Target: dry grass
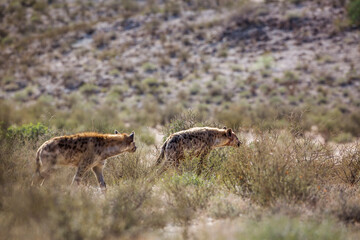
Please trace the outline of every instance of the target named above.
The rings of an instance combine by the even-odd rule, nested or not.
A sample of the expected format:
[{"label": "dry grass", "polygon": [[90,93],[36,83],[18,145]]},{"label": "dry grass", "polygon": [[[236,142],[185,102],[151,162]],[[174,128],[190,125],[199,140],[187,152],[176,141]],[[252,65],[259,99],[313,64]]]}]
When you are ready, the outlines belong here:
[{"label": "dry grass", "polygon": [[[47,132],[34,138],[21,138],[11,135],[2,135],[0,153],[1,158],[0,173],[1,194],[0,233],[7,239],[85,239],[168,238],[167,229],[172,226],[181,229],[173,237],[203,239],[210,235],[212,239],[229,238],[268,239],[305,239],[342,239],[346,236],[358,236],[358,229],[351,224],[359,222],[358,181],[345,177],[358,174],[357,168],[359,145],[336,149],[328,145],[322,145],[308,138],[291,134],[291,130],[256,132],[254,140],[237,149],[226,148],[215,151],[211,154],[201,175],[196,175],[197,159],[188,158],[177,171],[170,169],[159,176],[154,165],[156,154],[152,148],[144,144],[135,154],[126,154],[110,159],[105,171],[105,177],[108,184],[108,191],[106,195],[101,194],[94,177],[90,172],[85,178],[83,186],[77,187],[69,186],[74,170],[67,168],[59,169],[50,180],[41,187],[32,187],[30,183],[34,168],[34,156],[37,148],[43,141],[61,132]],[[188,127],[204,125],[194,113],[185,113],[163,129],[166,134]],[[205,216],[222,221],[233,220],[229,225],[229,231],[220,230],[215,234],[205,225],[201,231],[196,226],[197,221]]]},{"label": "dry grass", "polygon": [[[354,142],[360,135],[360,115],[356,81],[360,78],[353,58],[337,59],[334,55],[320,54],[303,66],[279,71],[276,67],[281,59],[280,51],[250,58],[251,66],[238,61],[230,63],[232,75],[222,74],[228,70],[219,68],[244,50],[256,46],[241,41],[235,46],[228,40],[219,38],[223,32],[243,32],[242,18],[250,30],[269,17],[269,11],[284,11],[289,23],[309,18],[289,15],[286,3],[274,6],[273,1],[268,5],[247,4],[247,0],[122,1],[14,0],[0,5],[0,48],[3,52],[0,57],[1,87],[0,98],[0,235],[6,239],[194,239],[360,239],[360,208],[359,199],[360,169],[360,145]],[[87,173],[81,187],[69,186],[76,169],[61,168],[41,187],[31,186],[37,147],[53,136],[84,131],[113,132],[115,128],[123,133],[135,130],[138,149],[135,154],[123,154],[109,160],[104,172],[108,188],[106,195],[102,194],[92,173]],[[164,138],[175,132],[197,126],[224,127],[232,127],[245,144],[238,149],[228,148],[214,150],[205,163],[200,175],[196,175],[199,159],[188,157],[177,170],[169,169],[161,174],[154,164],[158,153],[159,141],[147,127],[162,128]],[[351,27],[344,14],[337,24],[339,39],[345,42],[353,40],[340,37]],[[138,49],[135,55],[145,57],[139,62],[121,58],[130,49]],[[354,0],[348,8],[354,27],[359,24]],[[67,63],[63,67],[73,66],[64,72],[53,69],[57,62]],[[76,42],[91,42],[85,51],[75,48]],[[304,86],[307,78],[314,79],[317,85]],[[65,88],[51,89],[54,82],[61,82]],[[349,68],[339,79],[336,74],[344,67]],[[314,140],[314,135],[324,137],[324,142],[320,143]],[[344,1],[317,1],[337,5]],[[224,8],[233,9],[235,16],[225,16],[231,12]],[[123,33],[134,37],[123,41]],[[199,111],[183,112],[193,106]],[[85,56],[92,60],[82,65]],[[161,43],[162,49],[154,49],[157,43]],[[197,54],[202,48],[210,52]],[[326,71],[311,65],[326,67]],[[304,1],[292,0],[292,4]]]}]

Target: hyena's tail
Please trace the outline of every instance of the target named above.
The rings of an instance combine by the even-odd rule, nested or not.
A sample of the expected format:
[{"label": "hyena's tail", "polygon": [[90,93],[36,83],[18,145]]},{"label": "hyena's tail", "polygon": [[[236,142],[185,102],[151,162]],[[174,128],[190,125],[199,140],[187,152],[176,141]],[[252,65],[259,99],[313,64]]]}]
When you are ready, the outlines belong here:
[{"label": "hyena's tail", "polygon": [[167,143],[167,141],[165,141],[161,148],[161,152],[159,157],[158,158],[156,162],[156,165],[159,165],[162,161],[164,158],[165,154],[165,150]]},{"label": "hyena's tail", "polygon": [[41,184],[39,183],[43,180],[43,176],[42,178],[40,171],[42,166],[42,163],[40,157],[41,150],[39,149],[36,154],[36,165],[35,172],[32,178],[32,182],[31,185],[36,185]]},{"label": "hyena's tail", "polygon": [[36,175],[40,176],[40,171],[42,164],[40,157],[40,154],[41,150],[38,150],[36,156],[36,169],[35,171]]},{"label": "hyena's tail", "polygon": [[160,154],[156,161],[156,162],[153,169],[154,171],[150,176],[148,181],[151,182],[159,178],[156,178],[163,173],[165,169],[163,164],[162,167],[158,168],[158,167],[162,162],[165,156],[165,149],[168,141],[166,140],[163,145],[162,145]]}]

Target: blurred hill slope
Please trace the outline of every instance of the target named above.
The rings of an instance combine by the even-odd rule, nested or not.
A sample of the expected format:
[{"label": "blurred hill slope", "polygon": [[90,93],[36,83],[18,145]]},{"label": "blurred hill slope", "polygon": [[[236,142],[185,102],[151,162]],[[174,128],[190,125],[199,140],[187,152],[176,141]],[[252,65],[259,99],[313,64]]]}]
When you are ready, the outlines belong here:
[{"label": "blurred hill slope", "polygon": [[[0,62],[1,88],[0,97],[13,104],[34,103],[44,99],[52,104],[55,109],[62,110],[73,109],[73,101],[91,103],[95,106],[111,105],[113,110],[136,109],[154,113],[159,109],[180,109],[193,108],[208,116],[229,111],[240,115],[242,111],[263,107],[285,112],[291,109],[322,109],[326,111],[336,109],[339,114],[358,114],[360,105],[360,70],[359,29],[350,23],[346,15],[345,4],[340,1],[299,1],[295,4],[286,1],[275,3],[257,3],[246,1],[202,1],[167,1],[163,3],[152,1],[42,1],[20,0],[2,4],[0,32],[2,52]],[[159,119],[163,122],[173,115]],[[230,124],[237,124],[222,118]]]}]

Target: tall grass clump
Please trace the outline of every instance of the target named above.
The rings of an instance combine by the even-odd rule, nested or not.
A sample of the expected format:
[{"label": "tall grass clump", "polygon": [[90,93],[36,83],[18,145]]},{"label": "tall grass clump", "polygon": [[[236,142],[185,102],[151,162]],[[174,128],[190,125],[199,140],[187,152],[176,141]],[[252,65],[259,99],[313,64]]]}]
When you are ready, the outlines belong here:
[{"label": "tall grass clump", "polygon": [[346,223],[351,224],[357,223],[357,225],[360,221],[360,215],[359,190],[356,188],[347,188],[343,186],[342,186],[335,196],[332,193],[332,196],[334,196],[332,200],[334,206],[330,207],[332,213],[340,220]]},{"label": "tall grass clump", "polygon": [[154,210],[158,203],[152,199],[151,191],[138,185],[130,184],[116,187],[104,198],[87,189],[78,189],[76,190],[66,187],[41,188],[15,188],[11,190],[2,191],[2,211],[0,219],[1,225],[0,230],[5,239],[17,239],[21,238],[32,239],[95,239],[132,238],[137,236],[146,229],[163,227],[165,223],[166,219],[163,212]]},{"label": "tall grass clump", "polygon": [[145,182],[150,181],[150,177],[155,174],[155,170],[152,165],[152,162],[144,158],[144,155],[149,154],[140,148],[134,153],[125,153],[108,160],[107,166],[104,170],[105,174],[104,173],[106,179],[110,183],[117,185],[121,183],[121,181],[134,181]]},{"label": "tall grass clump", "polygon": [[165,190],[169,212],[173,223],[184,227],[183,232],[183,236],[186,240],[188,237],[188,228],[192,222],[197,216],[201,210],[205,210],[209,201],[211,196],[215,194],[216,189],[213,182],[205,180],[200,177],[192,172],[185,172],[181,174],[175,173],[171,173],[166,176],[163,181],[163,189]]},{"label": "tall grass clump", "polygon": [[339,146],[336,150],[338,151],[340,156],[339,156],[337,160],[338,160],[335,168],[335,172],[338,178],[344,183],[349,184],[352,186],[354,186],[359,183],[360,179],[360,145],[357,141],[357,143],[349,145],[350,146]]},{"label": "tall grass clump", "polygon": [[333,158],[332,154],[326,146],[312,142],[310,139],[302,138],[299,139],[285,131],[280,132],[263,133],[256,137],[254,141],[247,146],[245,145],[237,150],[233,150],[224,164],[222,169],[221,178],[227,188],[236,193],[249,198],[262,205],[269,205],[281,199],[292,202],[304,201],[308,199],[312,192],[316,192],[318,188],[322,183],[330,178],[329,173],[333,167]]}]

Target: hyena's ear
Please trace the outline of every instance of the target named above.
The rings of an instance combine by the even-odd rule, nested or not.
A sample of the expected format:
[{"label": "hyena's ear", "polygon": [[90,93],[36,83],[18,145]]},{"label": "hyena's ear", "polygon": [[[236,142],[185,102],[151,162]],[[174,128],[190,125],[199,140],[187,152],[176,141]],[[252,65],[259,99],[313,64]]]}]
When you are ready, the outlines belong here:
[{"label": "hyena's ear", "polygon": [[231,137],[232,133],[232,128],[231,130],[230,128],[226,130],[226,135],[229,137]]},{"label": "hyena's ear", "polygon": [[115,129],[114,134],[118,134],[120,133],[116,130]]},{"label": "hyena's ear", "polygon": [[134,139],[134,137],[135,133],[133,131],[129,136],[129,137],[131,140],[132,142]]}]

